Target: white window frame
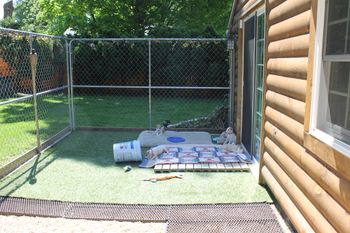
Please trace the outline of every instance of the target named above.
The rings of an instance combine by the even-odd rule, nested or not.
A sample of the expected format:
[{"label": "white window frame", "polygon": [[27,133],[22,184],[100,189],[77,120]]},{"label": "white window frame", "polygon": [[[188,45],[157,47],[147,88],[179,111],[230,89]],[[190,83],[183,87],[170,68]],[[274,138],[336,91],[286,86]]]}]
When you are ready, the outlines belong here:
[{"label": "white window frame", "polygon": [[[328,80],[330,68],[330,60],[336,61],[331,58],[336,58],[337,61],[344,61],[346,57],[342,56],[325,56],[325,51],[323,47],[326,43],[325,44],[326,36],[323,34],[326,33],[326,0],[319,0],[317,6],[317,20],[315,36],[314,59],[314,67],[312,89],[310,122],[309,133],[313,136],[345,155],[350,157],[350,145],[341,141],[323,130],[317,128],[318,121],[326,122],[326,119],[318,114],[318,112],[325,112],[329,113],[327,109],[328,103]],[[322,98],[322,105],[318,103],[321,102],[319,98]],[[334,129],[334,126],[329,126]],[[327,91],[326,93],[321,91]]]}]

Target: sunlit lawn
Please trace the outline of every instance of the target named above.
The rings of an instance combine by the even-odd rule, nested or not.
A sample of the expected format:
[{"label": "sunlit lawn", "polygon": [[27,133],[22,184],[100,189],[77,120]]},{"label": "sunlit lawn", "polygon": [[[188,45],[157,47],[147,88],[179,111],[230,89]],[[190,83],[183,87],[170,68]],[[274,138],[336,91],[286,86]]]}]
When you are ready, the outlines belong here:
[{"label": "sunlit lawn", "polygon": [[[74,98],[74,102],[76,117],[76,126],[112,127],[149,128],[148,114],[149,116],[148,97],[136,96],[132,97],[128,96],[79,96]],[[17,156],[35,147],[36,143],[35,125],[32,99],[18,102],[0,107],[0,167],[12,160]],[[165,120],[169,120],[173,123],[198,117],[207,116],[218,106],[223,104],[221,100],[217,99],[200,99],[178,98],[158,98],[156,97],[152,99],[152,126]],[[38,98],[40,135],[41,140],[44,141],[62,130],[69,125],[69,114],[67,98],[65,94],[58,94]]]},{"label": "sunlit lawn", "polygon": [[[77,126],[89,126],[112,127],[149,128],[149,103],[148,96],[96,96],[81,96],[74,99]],[[152,127],[165,120],[169,120],[174,123],[199,117],[207,116],[214,111],[216,107],[224,104],[221,99],[179,98],[153,97],[152,100],[152,106],[151,110],[152,118]]]}]

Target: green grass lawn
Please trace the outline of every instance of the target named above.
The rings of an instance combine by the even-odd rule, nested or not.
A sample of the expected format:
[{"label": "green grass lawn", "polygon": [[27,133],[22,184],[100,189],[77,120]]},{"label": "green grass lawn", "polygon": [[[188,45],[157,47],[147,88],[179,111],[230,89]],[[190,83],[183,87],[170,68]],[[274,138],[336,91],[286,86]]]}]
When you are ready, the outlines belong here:
[{"label": "green grass lawn", "polygon": [[[36,143],[36,134],[34,118],[33,104],[32,99],[18,102],[8,105],[0,106],[0,167],[4,165],[19,155],[35,147]],[[53,136],[69,125],[67,97],[63,94],[44,96],[38,98],[40,138],[42,142]]]},{"label": "green grass lawn", "polygon": [[[142,96],[79,96],[74,98],[76,117],[76,125],[79,126],[118,127],[141,128],[148,128],[149,124],[148,115],[149,117],[148,97]],[[223,100],[215,98],[211,99],[189,98],[180,98],[152,97],[152,127],[154,127],[165,120],[169,120],[173,123],[198,117],[203,117],[207,116],[219,106],[224,104]]]},{"label": "green grass lawn", "polygon": [[[74,98],[76,117],[76,126],[111,127],[115,127],[148,128],[149,124],[148,115],[148,97],[116,96],[78,96]],[[36,138],[32,98],[29,100],[23,101],[0,107],[0,167],[6,164],[17,156],[35,147],[36,143]],[[192,119],[196,117],[206,116],[212,112],[216,107],[223,104],[220,99],[206,99],[164,98],[154,97],[152,107],[152,126],[169,119],[174,123],[184,120]],[[38,98],[41,140],[44,141],[57,133],[69,125],[68,112],[68,104],[67,97],[62,93],[59,94],[46,96]]]},{"label": "green grass lawn", "polygon": [[141,179],[157,176],[163,176],[167,174],[154,174],[152,169],[141,169],[137,167],[137,163],[131,163],[133,169],[129,172],[125,173],[122,167],[127,164],[115,164],[113,159],[112,144],[118,142],[136,139],[138,134],[134,132],[96,132],[76,131],[54,147],[48,150],[37,159],[30,162],[11,175],[0,181],[0,195],[33,198],[68,201],[140,204],[178,204],[201,203],[231,203],[254,202],[272,202],[271,198],[265,189],[257,183],[253,176],[249,172],[226,173],[176,173],[183,174],[183,179],[176,179],[155,183],[146,182]]}]

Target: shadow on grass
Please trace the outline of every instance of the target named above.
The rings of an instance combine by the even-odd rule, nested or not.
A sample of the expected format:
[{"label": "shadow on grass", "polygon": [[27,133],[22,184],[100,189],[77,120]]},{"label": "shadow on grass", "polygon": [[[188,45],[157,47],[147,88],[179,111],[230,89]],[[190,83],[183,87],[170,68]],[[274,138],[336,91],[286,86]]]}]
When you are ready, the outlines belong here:
[{"label": "shadow on grass", "polygon": [[75,160],[84,163],[88,163],[103,167],[116,166],[122,166],[122,164],[115,164],[114,160],[113,151],[113,144],[116,143],[129,141],[137,139],[139,132],[117,132],[95,131],[75,131],[62,141],[55,146],[56,151],[58,156],[63,159]]},{"label": "shadow on grass", "polygon": [[[34,121],[33,99],[31,98],[26,100],[6,105],[0,108],[1,112],[0,114],[1,118],[0,121],[4,123],[13,123],[27,121]],[[42,96],[38,97],[38,109],[39,119],[46,119],[51,118],[55,116],[61,116],[65,111],[68,115],[68,104],[67,97],[61,94],[56,94],[58,95]]]},{"label": "shadow on grass", "polygon": [[[23,166],[26,168],[23,168],[8,177],[4,178],[0,187],[0,191],[2,194],[2,196],[11,196],[17,189],[21,188],[24,184],[28,183],[32,185],[36,184],[36,176],[48,166],[55,161],[58,157],[52,152],[53,153],[43,154],[39,154],[34,160],[29,162],[29,163]],[[9,188],[9,190],[5,189]]]},{"label": "shadow on grass", "polygon": [[2,119],[1,119],[3,123],[13,123],[27,121],[33,121],[34,119],[33,106],[31,103],[24,103],[22,104],[17,104],[9,106],[4,107],[0,110],[2,110]]},{"label": "shadow on grass", "polygon": [[41,155],[40,153],[35,159],[34,163],[31,169],[28,177],[30,185],[31,184],[35,184],[36,182],[36,175],[38,171],[37,170],[38,165]]}]

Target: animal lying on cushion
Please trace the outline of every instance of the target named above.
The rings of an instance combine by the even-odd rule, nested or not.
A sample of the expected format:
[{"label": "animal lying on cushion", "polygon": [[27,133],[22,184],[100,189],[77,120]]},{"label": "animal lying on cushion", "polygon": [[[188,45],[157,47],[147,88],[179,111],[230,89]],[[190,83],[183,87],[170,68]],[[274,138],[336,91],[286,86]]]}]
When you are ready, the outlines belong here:
[{"label": "animal lying on cushion", "polygon": [[146,157],[149,159],[154,159],[158,156],[163,153],[168,153],[168,151],[166,147],[164,146],[157,146],[152,148],[146,152]]}]

